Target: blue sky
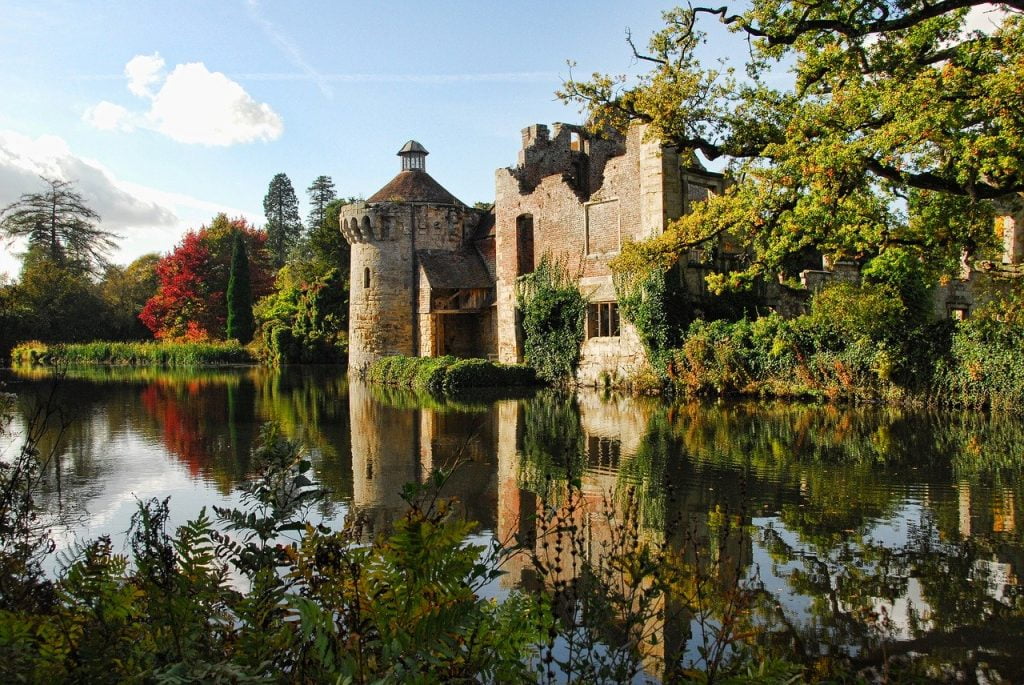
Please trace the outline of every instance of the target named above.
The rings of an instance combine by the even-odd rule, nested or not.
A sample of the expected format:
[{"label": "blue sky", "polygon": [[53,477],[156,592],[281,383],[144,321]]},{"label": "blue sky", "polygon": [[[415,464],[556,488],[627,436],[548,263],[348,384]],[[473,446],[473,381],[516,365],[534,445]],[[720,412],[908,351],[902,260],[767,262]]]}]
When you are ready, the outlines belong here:
[{"label": "blue sky", "polygon": [[[555,100],[553,93],[568,74],[566,59],[576,60],[579,73],[638,71],[623,37],[627,26],[644,45],[667,5],[654,2],[361,2],[305,3],[228,0],[217,2],[0,2],[0,207],[41,188],[39,173],[74,180],[108,227],[124,236],[114,260],[123,263],[147,251],[168,252],[187,228],[198,226],[221,210],[262,223],[262,198],[274,173],[288,173],[304,206],[305,189],[318,174],[331,175],[340,195],[369,196],[395,174],[400,163],[394,154],[407,139],[416,138],[431,152],[427,170],[464,202],[492,201],[494,169],[515,164],[522,128],[530,124],[581,120],[578,111]],[[0,273],[17,274],[19,246],[2,245]]]}]

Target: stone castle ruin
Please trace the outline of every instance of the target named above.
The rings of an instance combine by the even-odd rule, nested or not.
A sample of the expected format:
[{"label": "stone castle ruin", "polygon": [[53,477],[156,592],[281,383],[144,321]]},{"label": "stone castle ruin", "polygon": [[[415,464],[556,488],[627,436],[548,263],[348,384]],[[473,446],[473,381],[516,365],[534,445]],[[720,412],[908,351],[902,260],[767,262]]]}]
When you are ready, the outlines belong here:
[{"label": "stone castle ruin", "polygon": [[[724,176],[704,169],[694,156],[682,156],[673,148],[645,138],[643,126],[634,126],[625,134],[594,135],[578,125],[534,125],[524,129],[516,166],[497,170],[495,203],[491,211],[467,207],[426,172],[427,149],[412,139],[400,149],[401,171],[367,200],[342,207],[339,218],[341,231],[351,246],[349,366],[360,373],[377,359],[387,355],[481,357],[509,363],[523,361],[523,340],[515,303],[516,279],[533,272],[544,256],[565,267],[589,302],[577,381],[584,384],[617,383],[635,374],[645,363],[645,350],[634,328],[620,317],[609,264],[625,243],[662,234],[669,222],[689,211],[689,205],[724,191]],[[833,280],[859,281],[858,264],[821,262],[799,273],[806,289],[797,292],[778,283],[761,283],[756,294],[763,306],[789,316],[800,312],[807,295]],[[678,271],[681,284],[697,306],[706,294],[704,278],[711,271],[727,272],[747,256],[725,234],[687,256]],[[989,276],[968,269],[961,279],[942,286],[936,292],[936,315],[960,318],[974,308],[979,282]],[[996,271],[1015,267],[1024,255],[1024,216],[1001,219],[1006,254]]]}]

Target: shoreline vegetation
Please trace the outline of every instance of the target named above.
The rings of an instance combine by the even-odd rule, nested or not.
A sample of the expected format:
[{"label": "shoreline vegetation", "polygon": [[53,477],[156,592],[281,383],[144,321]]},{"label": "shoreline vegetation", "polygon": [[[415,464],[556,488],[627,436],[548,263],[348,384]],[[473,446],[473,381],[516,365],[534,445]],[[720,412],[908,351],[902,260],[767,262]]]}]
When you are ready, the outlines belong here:
[{"label": "shoreline vegetation", "polygon": [[36,341],[25,342],[15,346],[11,353],[11,362],[14,367],[73,365],[146,366],[178,367],[232,365],[252,365],[258,362],[249,351],[235,340],[212,342],[110,342],[102,341],[68,344],[49,344]]},{"label": "shoreline vegetation", "polygon": [[367,380],[376,384],[406,387],[418,392],[434,394],[454,394],[468,388],[503,388],[535,386],[541,383],[532,367],[518,364],[512,365],[494,362],[482,359],[462,359],[451,356],[431,357],[410,357],[395,355],[380,359],[373,363],[366,374]]}]

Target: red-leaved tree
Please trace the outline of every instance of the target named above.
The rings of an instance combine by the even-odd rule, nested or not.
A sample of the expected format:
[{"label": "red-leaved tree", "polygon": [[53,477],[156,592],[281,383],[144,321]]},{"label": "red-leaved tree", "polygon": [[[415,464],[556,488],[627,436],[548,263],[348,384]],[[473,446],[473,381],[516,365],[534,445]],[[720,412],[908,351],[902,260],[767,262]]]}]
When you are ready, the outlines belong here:
[{"label": "red-leaved tree", "polygon": [[266,233],[251,226],[242,218],[231,219],[220,213],[210,224],[195,231],[189,231],[171,253],[160,260],[156,267],[159,284],[157,292],[146,304],[139,317],[158,339],[197,341],[224,338],[227,312],[225,294],[229,278],[233,235],[241,231],[249,255],[251,291],[255,300],[269,293],[273,288],[274,275],[269,254],[265,248]]}]

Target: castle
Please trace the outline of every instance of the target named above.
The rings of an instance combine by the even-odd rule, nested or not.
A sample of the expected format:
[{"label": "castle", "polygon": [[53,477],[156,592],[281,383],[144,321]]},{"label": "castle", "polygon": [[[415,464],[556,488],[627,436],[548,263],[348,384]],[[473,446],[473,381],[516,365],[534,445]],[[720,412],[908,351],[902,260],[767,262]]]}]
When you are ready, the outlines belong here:
[{"label": "castle", "polygon": [[644,365],[645,351],[633,327],[619,316],[609,263],[624,242],[641,240],[661,233],[667,222],[685,212],[688,204],[723,190],[723,176],[683,162],[673,149],[645,140],[638,126],[624,136],[591,136],[581,127],[557,123],[551,128],[538,124],[525,129],[517,166],[496,171],[496,201],[491,211],[467,207],[425,172],[426,148],[411,140],[398,151],[403,166],[397,176],[365,201],[343,206],[339,218],[341,230],[351,246],[350,368],[358,371],[385,355],[485,357],[508,363],[523,361],[523,341],[515,304],[516,279],[533,271],[545,254],[575,275],[589,304],[578,381],[594,385],[600,378],[625,379]]},{"label": "castle", "polygon": [[[620,317],[609,264],[624,243],[660,235],[670,221],[688,212],[690,204],[724,191],[724,176],[704,169],[697,160],[644,136],[644,126],[632,126],[626,134],[591,135],[584,127],[563,124],[525,128],[516,166],[497,170],[495,204],[489,211],[466,206],[427,173],[425,161],[428,151],[412,139],[398,151],[402,166],[397,176],[366,200],[344,206],[339,214],[340,229],[351,246],[349,368],[359,372],[386,355],[484,357],[507,363],[523,362],[523,338],[516,307],[516,280],[533,271],[545,255],[566,268],[589,303],[577,379],[581,384],[616,383],[632,376],[644,366],[647,355],[634,327]],[[800,312],[808,295],[830,280],[859,280],[859,265],[841,262],[820,267],[810,264],[799,274],[805,288],[797,290],[772,282],[759,283],[757,297],[764,307],[790,316]],[[711,271],[727,272],[746,256],[725,233],[689,255],[679,269],[680,284],[697,304],[707,296],[704,277]],[[964,317],[974,307],[979,273],[966,271],[963,278],[936,289],[936,316]],[[1003,265],[1018,265],[1024,251],[1024,221],[1004,217],[1000,224],[1006,246]]]}]

